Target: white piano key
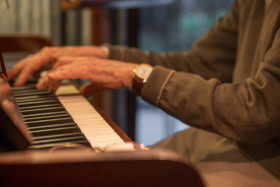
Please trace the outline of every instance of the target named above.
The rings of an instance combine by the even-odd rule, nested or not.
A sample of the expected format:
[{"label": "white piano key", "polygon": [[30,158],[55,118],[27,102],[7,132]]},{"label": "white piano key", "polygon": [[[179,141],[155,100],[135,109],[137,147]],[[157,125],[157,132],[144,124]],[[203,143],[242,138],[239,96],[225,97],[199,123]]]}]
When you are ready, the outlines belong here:
[{"label": "white piano key", "polygon": [[[93,107],[87,100],[86,98],[81,95],[77,94],[78,93],[76,89],[73,85],[66,84],[59,87],[58,91],[56,93],[58,96],[58,98],[62,104],[66,109],[80,128],[90,143],[92,147],[99,147],[103,149],[113,144],[119,145],[112,149],[116,151],[118,147],[122,151],[125,147],[125,151],[128,147],[126,144],[112,128],[105,120]],[[133,147],[128,150],[134,150]]]}]

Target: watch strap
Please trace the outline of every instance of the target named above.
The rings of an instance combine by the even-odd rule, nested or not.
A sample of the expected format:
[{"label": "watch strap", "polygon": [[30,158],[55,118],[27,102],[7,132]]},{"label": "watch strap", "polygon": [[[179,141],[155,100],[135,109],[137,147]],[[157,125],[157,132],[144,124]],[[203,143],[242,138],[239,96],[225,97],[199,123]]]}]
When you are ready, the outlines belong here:
[{"label": "watch strap", "polygon": [[136,93],[136,94],[141,95],[141,91],[144,84],[144,80],[139,78],[135,75],[133,79],[133,91],[137,92]]}]

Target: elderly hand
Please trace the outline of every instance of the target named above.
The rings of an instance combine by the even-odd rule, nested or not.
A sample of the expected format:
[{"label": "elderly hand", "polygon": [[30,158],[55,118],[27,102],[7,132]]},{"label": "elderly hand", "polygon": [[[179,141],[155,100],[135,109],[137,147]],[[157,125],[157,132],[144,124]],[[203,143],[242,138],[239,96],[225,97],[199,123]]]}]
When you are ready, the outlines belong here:
[{"label": "elderly hand", "polygon": [[85,86],[80,89],[81,93],[87,96],[91,95],[95,92],[107,89],[118,89],[124,87],[132,91],[132,80],[134,75],[133,70],[137,65],[132,63],[127,63],[119,61],[89,57],[62,57],[64,58],[59,58],[54,67],[47,75],[38,80],[37,88],[42,89],[49,87],[54,91],[58,88],[60,80],[67,79],[81,79],[90,80],[91,84]]},{"label": "elderly hand", "polygon": [[92,56],[100,58],[107,58],[107,52],[104,48],[91,46],[83,46],[75,47],[69,46],[67,47],[46,47],[41,50],[37,53],[33,55],[27,57],[18,62],[9,72],[8,75],[9,79],[13,78],[17,75],[19,75],[18,79],[15,81],[14,86],[19,86],[24,85],[29,76],[36,75],[44,66],[49,65],[51,66],[54,65],[57,59],[63,56]]}]

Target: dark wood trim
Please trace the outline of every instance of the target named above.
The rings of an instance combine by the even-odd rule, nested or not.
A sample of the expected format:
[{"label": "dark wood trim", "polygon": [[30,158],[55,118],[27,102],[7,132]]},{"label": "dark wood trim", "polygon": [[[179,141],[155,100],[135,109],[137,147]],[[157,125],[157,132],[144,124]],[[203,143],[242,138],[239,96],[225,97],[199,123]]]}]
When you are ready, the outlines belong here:
[{"label": "dark wood trim", "polygon": [[[130,138],[134,141],[135,141],[136,133],[136,114],[137,108],[136,95],[133,93],[129,91],[128,90],[126,95],[127,109],[127,133]],[[133,47],[138,47],[139,27],[139,9],[135,9],[137,8],[133,9],[129,9],[128,12],[128,24],[127,28],[128,38],[127,37],[128,46]]]},{"label": "dark wood trim", "polygon": [[192,167],[188,165],[180,155],[162,150],[137,151],[123,152],[107,152],[99,153],[91,151],[67,151],[50,152],[40,151],[31,151],[0,154],[0,185],[3,186],[88,186],[131,186],[135,187],[150,186],[177,186],[204,187],[203,182],[198,174]]},{"label": "dark wood trim", "polygon": [[21,52],[32,53],[36,52],[42,48],[46,46],[53,46],[52,41],[45,37],[39,35],[31,34],[1,34],[0,37],[0,50],[4,53]]}]

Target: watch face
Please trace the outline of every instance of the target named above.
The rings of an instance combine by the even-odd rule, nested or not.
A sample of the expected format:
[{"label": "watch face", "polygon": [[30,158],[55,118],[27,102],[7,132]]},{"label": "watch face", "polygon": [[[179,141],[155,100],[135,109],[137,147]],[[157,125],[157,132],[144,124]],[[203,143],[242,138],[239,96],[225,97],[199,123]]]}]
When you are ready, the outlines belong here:
[{"label": "watch face", "polygon": [[152,70],[153,70],[152,66],[144,64],[141,65],[137,68],[135,73],[137,76],[138,77],[144,80],[146,80],[149,76]]}]

